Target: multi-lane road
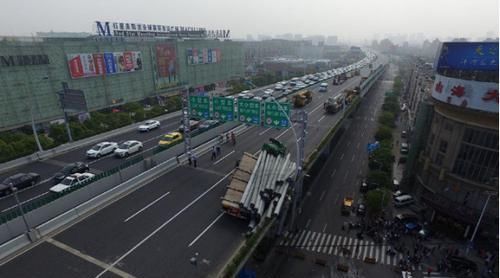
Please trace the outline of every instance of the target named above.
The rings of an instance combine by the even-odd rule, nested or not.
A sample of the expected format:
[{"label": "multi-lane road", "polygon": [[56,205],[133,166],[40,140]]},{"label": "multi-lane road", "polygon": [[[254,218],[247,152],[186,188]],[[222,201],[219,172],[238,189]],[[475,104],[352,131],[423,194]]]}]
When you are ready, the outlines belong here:
[{"label": "multi-lane road", "polygon": [[[114,276],[131,277],[204,277],[216,274],[231,255],[243,241],[243,233],[247,231],[247,223],[221,213],[220,200],[236,162],[244,152],[256,153],[269,138],[275,138],[286,143],[293,156],[296,139],[290,129],[280,130],[253,126],[237,138],[237,145],[223,144],[222,153],[215,162],[210,160],[210,154],[199,157],[198,168],[180,166],[68,228],[46,238],[28,251],[3,264],[0,268],[0,277],[31,277],[36,270],[37,277],[110,277]],[[312,102],[305,107],[309,115],[309,132],[306,142],[306,156],[314,149],[328,130],[339,120],[342,114],[326,115],[323,111],[323,102],[330,96],[337,94],[346,88],[351,88],[359,85],[360,77],[353,77],[340,86],[330,86],[327,93],[318,93],[317,85],[311,87],[314,93]],[[196,257],[197,264],[190,264],[191,257]],[[177,128],[178,120],[172,119],[172,125]],[[71,156],[67,159],[81,159],[81,156]],[[143,136],[154,136],[153,132]],[[166,132],[162,129],[157,135]],[[161,123],[165,127],[169,124]]]},{"label": "multi-lane road", "polygon": [[[359,217],[353,213],[349,216],[342,216],[340,210],[343,198],[347,196],[353,197],[356,205],[362,198],[359,188],[361,180],[365,177],[368,169],[368,157],[366,149],[366,145],[373,142],[373,138],[377,125],[377,116],[383,103],[384,93],[391,90],[395,71],[394,67],[390,67],[375,87],[363,99],[353,118],[348,120],[348,127],[306,195],[301,213],[298,219],[296,229],[286,233],[279,241],[276,248],[285,253],[275,253],[262,265],[256,262],[250,263],[250,267],[259,269],[259,276],[266,277],[275,277],[274,274],[279,274],[279,277],[332,277],[332,273],[338,272],[335,268],[337,263],[343,263],[357,269],[358,273],[366,277],[388,277],[390,271],[388,267],[396,265],[400,255],[392,257],[385,255],[386,247],[375,244],[368,238],[358,240],[354,231],[349,232],[341,228],[344,222],[359,222]],[[365,256],[373,256],[377,259],[378,265],[369,265],[362,262]],[[341,249],[337,246],[345,246],[353,252],[347,256],[342,256]],[[327,263],[327,267],[315,264],[317,258]],[[304,258],[297,258],[286,254],[297,254],[297,252],[304,254]]]}]

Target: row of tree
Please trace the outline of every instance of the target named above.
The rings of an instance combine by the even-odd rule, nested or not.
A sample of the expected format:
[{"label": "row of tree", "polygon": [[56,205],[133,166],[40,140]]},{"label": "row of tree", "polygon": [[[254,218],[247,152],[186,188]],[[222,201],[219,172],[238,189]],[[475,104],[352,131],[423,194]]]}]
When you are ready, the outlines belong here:
[{"label": "row of tree", "polygon": [[[93,112],[90,112],[90,117],[84,121],[80,121],[77,117],[70,117],[70,127],[74,141],[128,125],[134,123],[140,122],[146,119],[152,118],[166,113],[175,111],[181,109],[181,100],[179,96],[174,96],[166,99],[164,105],[152,105],[146,106],[142,103],[135,102],[125,104],[121,106]],[[25,127],[19,129],[0,133],[0,163],[12,160],[17,158],[35,153],[38,149],[31,128]],[[64,124],[52,124],[44,131],[39,133],[40,142],[44,150],[50,149],[69,141]]]},{"label": "row of tree", "polygon": [[392,179],[393,174],[392,172],[394,160],[393,147],[394,138],[393,133],[396,126],[396,120],[400,110],[399,97],[403,89],[403,84],[399,75],[394,79],[393,92],[387,92],[382,107],[382,112],[378,119],[378,127],[374,137],[379,143],[379,147],[370,154],[369,159],[369,171],[367,177],[367,182],[373,184],[378,184],[377,188],[369,191],[366,195],[367,210],[370,214],[375,215],[380,213],[388,204],[392,197],[393,184]]}]

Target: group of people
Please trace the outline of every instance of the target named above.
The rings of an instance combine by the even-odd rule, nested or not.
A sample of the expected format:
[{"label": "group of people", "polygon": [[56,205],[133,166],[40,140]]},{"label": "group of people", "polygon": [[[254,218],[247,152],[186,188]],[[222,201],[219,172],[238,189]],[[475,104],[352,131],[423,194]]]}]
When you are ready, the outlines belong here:
[{"label": "group of people", "polygon": [[[214,161],[221,155],[221,145],[226,142],[230,142],[234,145],[236,145],[236,136],[233,132],[229,132],[225,134],[226,135],[222,134],[219,136],[219,141],[216,145],[212,146],[211,155],[211,160]],[[198,159],[197,155],[193,152],[189,151],[187,153],[188,166],[193,166],[196,168],[198,165]],[[180,156],[179,154],[176,158],[177,164],[180,164]]]}]

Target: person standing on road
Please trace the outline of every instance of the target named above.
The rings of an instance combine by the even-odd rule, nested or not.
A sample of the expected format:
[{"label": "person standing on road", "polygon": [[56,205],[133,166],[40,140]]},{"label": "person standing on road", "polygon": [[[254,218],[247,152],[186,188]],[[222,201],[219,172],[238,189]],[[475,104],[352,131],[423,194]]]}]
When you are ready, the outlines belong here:
[{"label": "person standing on road", "polygon": [[235,132],[231,132],[231,139],[233,146],[236,145],[236,137],[234,133]]},{"label": "person standing on road", "polygon": [[220,144],[217,144],[216,147],[216,156],[220,156],[221,152],[221,148]]},{"label": "person standing on road", "polygon": [[191,166],[192,164],[192,153],[190,152],[187,153],[188,159],[188,165]]},{"label": "person standing on road", "polygon": [[196,154],[193,154],[193,162],[194,168],[197,168],[197,158]]},{"label": "person standing on road", "polygon": [[212,147],[211,160],[214,161],[217,157],[217,155],[215,146]]}]

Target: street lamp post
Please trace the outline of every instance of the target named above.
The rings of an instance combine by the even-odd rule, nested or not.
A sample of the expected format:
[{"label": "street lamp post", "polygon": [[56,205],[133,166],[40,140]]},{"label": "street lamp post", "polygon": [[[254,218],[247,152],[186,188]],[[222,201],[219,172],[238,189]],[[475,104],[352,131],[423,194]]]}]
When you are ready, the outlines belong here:
[{"label": "street lamp post", "polygon": [[483,207],[479,218],[475,226],[474,232],[473,233],[466,248],[466,249],[465,253],[468,254],[470,250],[470,249],[473,245],[473,242],[475,238],[477,232],[480,225],[485,212],[489,202],[491,196],[495,196],[499,193],[495,192],[487,191],[488,192],[484,192],[488,195],[485,203]]},{"label": "street lamp post", "polygon": [[24,222],[26,228],[26,232],[28,233],[30,232],[30,228],[26,219],[24,211],[18,197],[17,192],[17,188],[12,185],[14,184],[10,183],[9,184],[10,189],[14,196],[16,201],[16,203],[21,213],[22,218]]},{"label": "street lamp post", "polygon": [[295,138],[296,148],[296,178],[294,184],[295,192],[292,205],[292,211],[291,228],[294,225],[296,216],[297,204],[302,194],[303,176],[304,149],[305,142],[305,138],[307,134],[306,130],[307,126],[307,114],[304,110],[300,110],[296,115],[297,119],[297,122],[301,122],[302,128],[301,137],[298,137],[294,127],[290,118],[283,108],[279,102],[277,102],[273,97],[271,100],[277,105],[280,110],[286,117],[288,121],[291,125],[290,129],[291,128]]}]

